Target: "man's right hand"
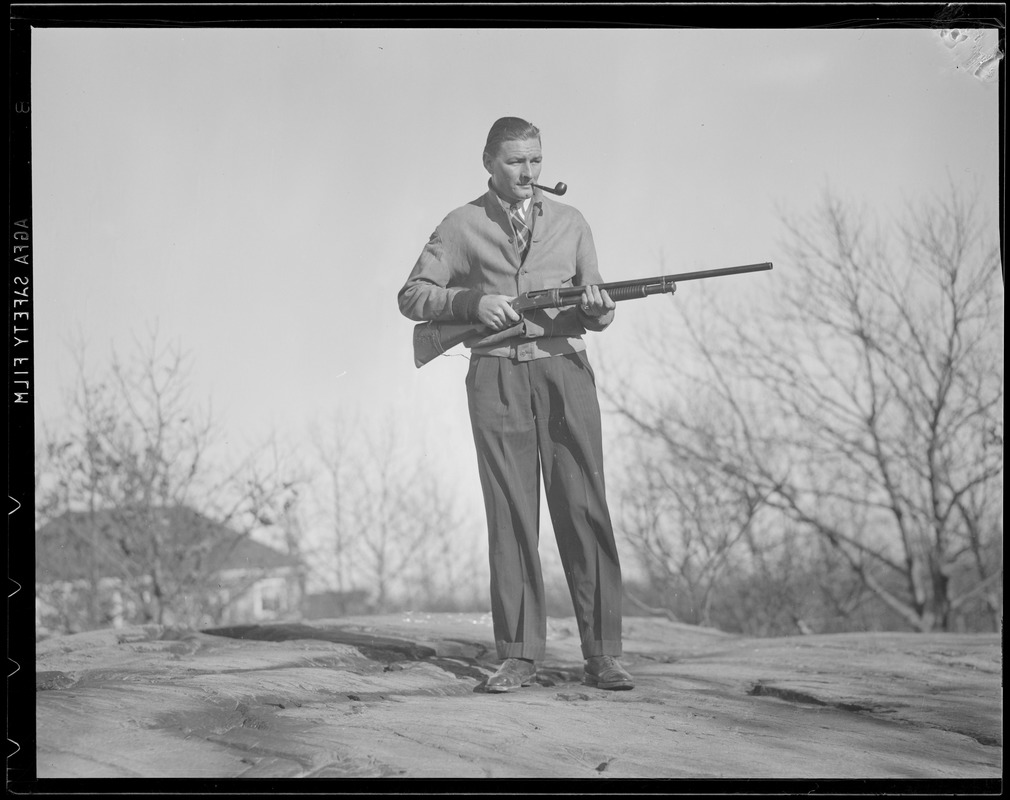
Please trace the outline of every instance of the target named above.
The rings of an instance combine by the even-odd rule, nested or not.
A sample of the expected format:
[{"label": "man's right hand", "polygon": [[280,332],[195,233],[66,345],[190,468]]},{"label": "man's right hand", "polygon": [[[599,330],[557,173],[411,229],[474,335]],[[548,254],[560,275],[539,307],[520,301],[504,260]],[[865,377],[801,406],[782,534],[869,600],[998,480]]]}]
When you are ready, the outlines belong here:
[{"label": "man's right hand", "polygon": [[520,321],[521,317],[509,304],[513,298],[503,295],[484,295],[479,302],[477,312],[479,322],[494,331],[502,330]]}]

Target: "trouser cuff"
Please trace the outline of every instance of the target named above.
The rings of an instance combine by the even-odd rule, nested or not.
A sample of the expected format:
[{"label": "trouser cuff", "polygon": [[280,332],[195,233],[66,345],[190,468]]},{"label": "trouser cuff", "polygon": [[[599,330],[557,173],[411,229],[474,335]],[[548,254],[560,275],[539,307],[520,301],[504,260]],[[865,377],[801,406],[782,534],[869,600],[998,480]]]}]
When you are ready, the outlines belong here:
[{"label": "trouser cuff", "polygon": [[500,659],[511,658],[522,658],[537,661],[542,660],[545,654],[545,642],[509,642],[501,640],[496,640],[496,646],[497,654]]},{"label": "trouser cuff", "polygon": [[582,650],[583,656],[587,659],[594,656],[608,656],[619,657],[623,655],[622,646],[622,642],[619,638],[618,640],[598,640],[582,642]]}]

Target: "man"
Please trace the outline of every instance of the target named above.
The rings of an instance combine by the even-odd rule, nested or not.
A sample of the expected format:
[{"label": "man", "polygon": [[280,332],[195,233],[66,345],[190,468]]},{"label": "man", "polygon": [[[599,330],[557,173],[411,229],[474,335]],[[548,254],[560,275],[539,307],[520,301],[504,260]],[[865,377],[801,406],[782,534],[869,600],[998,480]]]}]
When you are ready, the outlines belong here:
[{"label": "man", "polygon": [[[489,692],[503,692],[530,685],[546,649],[546,612],[543,581],[538,553],[538,527],[541,467],[549,508],[578,623],[585,664],[585,683],[605,689],[632,689],[633,679],[621,665],[621,572],[605,495],[600,414],[593,372],[587,359],[582,333],[604,330],[613,320],[615,303],[598,285],[601,281],[591,230],[578,210],[546,198],[535,185],[542,167],[540,130],[522,119],[507,116],[495,122],[488,135],[482,161],[490,176],[487,193],[447,215],[431,236],[398,297],[401,312],[412,320],[479,323],[486,328],[464,343],[472,351],[466,386],[488,526],[493,626],[497,653],[504,663],[485,685]],[[521,319],[508,302],[522,292],[564,286],[586,286],[578,308],[536,310]]]}]

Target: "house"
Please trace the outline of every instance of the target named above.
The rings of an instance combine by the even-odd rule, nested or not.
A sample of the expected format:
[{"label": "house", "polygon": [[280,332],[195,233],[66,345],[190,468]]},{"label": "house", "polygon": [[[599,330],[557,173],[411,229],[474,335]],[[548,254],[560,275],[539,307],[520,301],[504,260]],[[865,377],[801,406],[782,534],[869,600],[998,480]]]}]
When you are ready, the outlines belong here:
[{"label": "house", "polygon": [[303,599],[304,567],[298,559],[225,526],[188,507],[130,508],[67,512],[36,530],[36,627],[41,634],[150,622],[197,627],[213,624],[239,624],[297,617]]},{"label": "house", "polygon": [[325,590],[306,594],[304,598],[303,611],[304,618],[309,620],[330,619],[348,616],[374,614],[375,608],[371,601],[370,592],[361,589],[340,590]]}]

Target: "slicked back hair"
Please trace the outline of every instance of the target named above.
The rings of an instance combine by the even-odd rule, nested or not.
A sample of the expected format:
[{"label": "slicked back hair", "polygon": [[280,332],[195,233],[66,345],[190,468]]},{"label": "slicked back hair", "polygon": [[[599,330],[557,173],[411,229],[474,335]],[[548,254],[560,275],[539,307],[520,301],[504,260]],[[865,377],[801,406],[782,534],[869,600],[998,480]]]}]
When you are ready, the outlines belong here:
[{"label": "slicked back hair", "polygon": [[517,117],[503,117],[494,122],[488,134],[483,154],[493,158],[497,155],[501,144],[507,141],[524,140],[535,138],[540,139],[540,130],[535,125]]}]

